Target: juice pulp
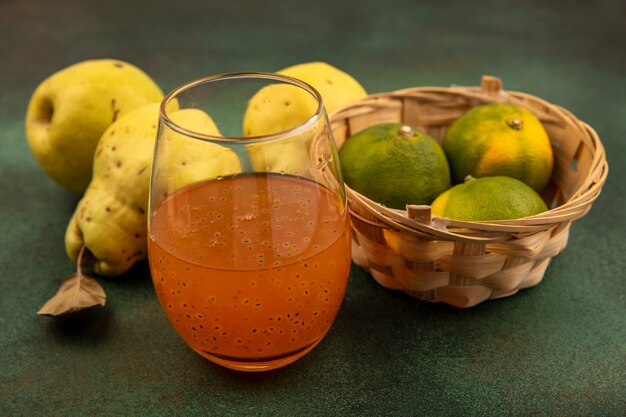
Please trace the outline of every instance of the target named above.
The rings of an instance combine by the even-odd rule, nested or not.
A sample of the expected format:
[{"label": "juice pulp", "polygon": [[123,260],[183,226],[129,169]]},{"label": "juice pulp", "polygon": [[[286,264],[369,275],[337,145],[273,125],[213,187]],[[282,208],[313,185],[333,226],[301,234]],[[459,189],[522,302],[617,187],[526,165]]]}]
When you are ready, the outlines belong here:
[{"label": "juice pulp", "polygon": [[330,328],[344,296],[350,267],[350,238],[346,208],[339,196],[310,181],[283,175],[262,174],[210,181],[188,187],[173,193],[152,210],[149,240],[150,266],[155,289],[163,310],[179,334],[193,349],[210,360],[235,369],[258,370],[281,366],[297,359],[315,346]]}]

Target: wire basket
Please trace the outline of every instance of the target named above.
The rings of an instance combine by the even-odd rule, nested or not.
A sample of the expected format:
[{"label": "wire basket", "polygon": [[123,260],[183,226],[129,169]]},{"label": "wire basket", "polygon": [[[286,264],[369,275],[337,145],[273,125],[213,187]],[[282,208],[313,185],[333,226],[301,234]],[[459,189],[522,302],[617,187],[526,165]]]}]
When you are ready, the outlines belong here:
[{"label": "wire basket", "polygon": [[372,125],[390,122],[402,122],[424,131],[441,143],[449,125],[467,111],[476,106],[497,102],[525,107],[538,117],[547,131],[554,153],[554,169],[549,183],[542,195],[550,210],[533,216],[513,220],[482,222],[458,221],[431,216],[430,206],[408,205],[405,211],[388,208],[373,201],[346,186],[351,218],[353,242],[352,261],[369,272],[378,283],[387,288],[402,291],[421,300],[446,303],[458,307],[472,307],[486,300],[510,296],[522,289],[537,285],[542,279],[551,259],[566,247],[571,222],[585,216],[599,195],[608,173],[608,167],[603,146],[595,131],[565,109],[528,94],[503,90],[501,79],[484,75],[480,87],[419,87],[372,95],[335,111],[330,117],[332,131],[339,148],[352,135]]}]

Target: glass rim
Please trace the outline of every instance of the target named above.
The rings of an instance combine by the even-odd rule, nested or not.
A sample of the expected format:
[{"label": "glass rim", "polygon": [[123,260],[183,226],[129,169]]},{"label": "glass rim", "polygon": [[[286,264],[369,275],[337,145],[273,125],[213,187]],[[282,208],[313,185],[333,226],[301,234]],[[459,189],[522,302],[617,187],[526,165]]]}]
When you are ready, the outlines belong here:
[{"label": "glass rim", "polygon": [[[166,95],[162,99],[159,109],[159,116],[160,120],[171,129],[185,136],[201,140],[254,143],[278,140],[296,135],[304,131],[312,126],[323,116],[324,110],[324,104],[321,94],[311,85],[297,78],[276,73],[264,72],[229,72],[209,76],[197,79],[183,84],[175,88]],[[311,94],[317,101],[317,107],[314,113],[305,121],[289,129],[265,135],[247,136],[219,136],[206,134],[188,129],[176,123],[169,117],[167,107],[172,100],[176,99],[178,95],[201,85],[220,80],[237,79],[242,79],[240,78],[276,80],[281,82],[299,87]]]}]

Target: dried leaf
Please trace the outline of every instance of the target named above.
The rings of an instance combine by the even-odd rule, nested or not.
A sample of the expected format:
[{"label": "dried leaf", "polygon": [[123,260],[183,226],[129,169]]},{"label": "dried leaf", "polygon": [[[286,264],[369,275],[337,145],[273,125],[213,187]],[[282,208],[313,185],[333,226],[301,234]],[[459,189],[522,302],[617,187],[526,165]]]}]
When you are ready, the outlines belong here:
[{"label": "dried leaf", "polygon": [[42,315],[57,316],[76,312],[99,305],[104,306],[106,299],[106,295],[104,290],[100,284],[94,279],[83,274],[81,270],[81,264],[84,247],[78,258],[77,265],[77,272],[66,279],[61,285],[57,293],[44,304],[36,314]]},{"label": "dried leaf", "polygon": [[105,306],[106,295],[101,285],[94,279],[83,275],[79,278],[78,274],[74,274],[63,282],[56,294],[41,307],[37,314],[42,315],[57,316],[75,312],[99,305]]}]

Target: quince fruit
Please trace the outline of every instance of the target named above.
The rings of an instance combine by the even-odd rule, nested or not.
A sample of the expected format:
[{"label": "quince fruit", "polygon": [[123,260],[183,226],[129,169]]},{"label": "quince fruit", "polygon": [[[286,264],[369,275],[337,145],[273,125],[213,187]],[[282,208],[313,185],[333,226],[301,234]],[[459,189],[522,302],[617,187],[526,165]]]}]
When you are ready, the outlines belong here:
[{"label": "quince fruit", "polygon": [[[104,133],[98,144],[94,160],[94,175],[67,227],[65,238],[66,253],[75,262],[81,249],[84,245],[94,257],[93,270],[100,275],[117,276],[127,271],[133,265],[147,256],[147,222],[153,155],[159,121],[159,103],[153,103],[138,108],[113,123]],[[228,160],[216,161],[214,155],[224,148],[214,144],[185,138],[190,144],[181,137],[164,137],[160,145],[170,146],[170,142],[175,143],[175,148],[165,154],[171,156],[157,173],[168,178],[164,181],[158,181],[174,189],[200,180],[203,175],[210,175],[216,164],[230,163],[233,173],[241,172],[239,160],[232,152],[222,157]],[[170,103],[171,120],[193,131],[214,135],[220,135],[211,118],[204,112],[194,109],[177,110],[177,103]]]},{"label": "quince fruit", "polygon": [[[243,130],[245,136],[258,136],[277,133],[290,129],[306,121],[314,115],[317,107],[317,103],[310,94],[300,88],[286,84],[275,84],[262,88],[250,101],[244,117]],[[282,69],[276,73],[299,79],[309,84],[317,90],[322,97],[328,115],[336,109],[366,96],[366,91],[357,80],[345,72],[324,62],[310,62],[296,65]],[[284,107],[290,107],[289,111],[285,111]]]},{"label": "quince fruit", "polygon": [[148,75],[132,64],[118,60],[102,59],[84,61],[62,69],[44,80],[35,90],[30,100],[27,111],[25,125],[26,136],[32,152],[46,173],[62,186],[82,195],[92,178],[92,167],[96,146],[104,131],[115,121],[130,111],[145,104],[160,101],[163,96],[162,91]]},{"label": "quince fruit", "polygon": [[[244,116],[243,129],[245,136],[257,136],[280,133],[295,127],[305,122],[315,114],[318,104],[312,95],[298,87],[287,84],[272,84],[263,88],[250,100]],[[259,146],[252,144],[247,147],[252,165],[257,171],[277,172],[306,177],[310,177],[309,167],[311,159],[311,138],[321,133],[325,126],[319,126],[325,121],[318,121],[306,132],[296,132],[291,136],[269,146]],[[300,79],[313,87],[321,94],[328,115],[340,107],[367,96],[367,93],[360,83],[350,75],[335,67],[324,62],[313,62],[296,65],[283,69],[277,73]]]}]

